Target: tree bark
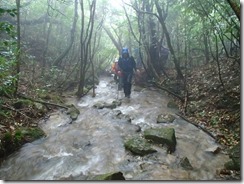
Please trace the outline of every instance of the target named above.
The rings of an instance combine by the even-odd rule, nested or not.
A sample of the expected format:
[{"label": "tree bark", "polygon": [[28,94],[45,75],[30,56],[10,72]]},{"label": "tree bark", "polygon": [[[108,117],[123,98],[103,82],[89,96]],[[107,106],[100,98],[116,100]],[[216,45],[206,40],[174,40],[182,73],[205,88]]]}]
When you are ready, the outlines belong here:
[{"label": "tree bark", "polygon": [[240,8],[233,0],[226,0],[231,7],[235,14],[239,20],[240,22],[240,15],[241,17]]},{"label": "tree bark", "polygon": [[21,50],[20,29],[20,0],[16,0],[17,14],[17,46],[16,61],[16,77],[15,90],[14,95],[16,95],[18,91],[19,77],[20,70],[21,56],[20,58]]}]

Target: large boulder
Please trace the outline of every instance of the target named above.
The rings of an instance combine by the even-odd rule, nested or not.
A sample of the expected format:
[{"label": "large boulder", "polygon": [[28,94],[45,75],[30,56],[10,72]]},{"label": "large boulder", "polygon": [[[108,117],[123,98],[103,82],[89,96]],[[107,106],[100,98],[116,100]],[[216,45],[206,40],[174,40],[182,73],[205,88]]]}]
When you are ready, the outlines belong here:
[{"label": "large boulder", "polygon": [[176,143],[175,130],[172,128],[152,128],[144,131],[144,137],[149,140],[153,142],[153,143],[165,145],[169,148],[168,149],[167,151],[170,153],[173,153],[175,151]]},{"label": "large boulder", "polygon": [[143,156],[156,152],[157,152],[156,150],[152,148],[150,144],[144,139],[141,137],[134,137],[126,141],[124,145],[126,149],[132,152],[133,154]]}]

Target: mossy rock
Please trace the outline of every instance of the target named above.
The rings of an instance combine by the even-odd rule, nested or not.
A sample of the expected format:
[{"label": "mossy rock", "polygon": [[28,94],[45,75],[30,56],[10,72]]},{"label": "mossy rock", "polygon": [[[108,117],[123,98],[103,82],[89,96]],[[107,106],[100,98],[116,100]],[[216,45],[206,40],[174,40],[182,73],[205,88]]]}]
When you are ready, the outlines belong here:
[{"label": "mossy rock", "polygon": [[143,156],[153,153],[157,152],[156,150],[152,148],[151,144],[150,144],[144,139],[140,137],[134,137],[128,140],[124,143],[125,148],[133,153],[133,154]]},{"label": "mossy rock", "polygon": [[160,114],[159,116],[158,114],[157,123],[172,123],[175,119],[175,117],[171,114]]},{"label": "mossy rock", "polygon": [[114,109],[122,104],[122,102],[120,101],[114,101],[111,103],[104,103],[104,108]]},{"label": "mossy rock", "polygon": [[175,130],[172,128],[152,128],[144,131],[144,137],[149,140],[153,142],[153,143],[165,145],[168,147],[168,152],[171,153],[175,151],[176,143]]},{"label": "mossy rock", "polygon": [[97,102],[97,103],[93,105],[93,107],[99,109],[103,109],[104,107],[104,103],[102,102]]},{"label": "mossy rock", "polygon": [[190,160],[186,157],[185,157],[181,159],[180,162],[180,166],[186,170],[192,170],[193,168],[189,161]]},{"label": "mossy rock", "polygon": [[73,121],[77,119],[80,113],[80,112],[73,104],[68,106],[69,108],[67,112],[68,115],[70,115],[70,117],[72,120]]},{"label": "mossy rock", "polygon": [[109,108],[110,109],[114,109],[122,104],[122,102],[120,101],[112,101],[111,103],[105,102],[98,102],[92,106],[98,109]]},{"label": "mossy rock", "polygon": [[99,175],[96,176],[91,179],[92,180],[125,180],[125,177],[124,177],[122,172],[113,172],[115,173],[110,173]]},{"label": "mossy rock", "polygon": [[35,108],[38,109],[39,112],[43,114],[44,114],[48,112],[48,110],[45,105],[44,105],[40,103],[34,103]]}]

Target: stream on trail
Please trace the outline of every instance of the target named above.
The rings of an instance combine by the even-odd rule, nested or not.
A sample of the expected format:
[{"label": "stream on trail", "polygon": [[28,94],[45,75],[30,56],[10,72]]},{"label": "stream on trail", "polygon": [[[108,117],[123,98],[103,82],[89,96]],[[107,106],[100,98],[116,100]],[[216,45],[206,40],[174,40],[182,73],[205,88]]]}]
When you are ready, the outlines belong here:
[{"label": "stream on trail", "polygon": [[[167,94],[152,87],[144,88],[133,86],[130,100],[122,99],[122,104],[114,109],[105,108],[99,109],[92,107],[98,102],[110,102],[117,99],[117,88],[115,83],[112,78],[102,78],[96,89],[96,97],[92,98],[89,94],[77,101],[76,98],[71,96],[67,98],[67,104],[73,104],[80,110],[80,114],[76,120],[70,123],[70,118],[65,111],[61,109],[51,113],[48,119],[44,119],[39,122],[39,126],[43,129],[47,136],[31,143],[27,143],[18,151],[9,156],[0,167],[0,178],[3,180],[62,180],[71,178],[75,180],[88,180],[93,176],[118,171],[122,172],[126,180],[218,180],[216,171],[222,169],[225,162],[229,160],[229,156],[223,153],[214,154],[205,150],[219,145],[215,143],[214,139],[195,126],[175,115],[177,110],[167,107],[170,98]],[[124,140],[136,134],[141,134],[146,129],[153,127],[174,127],[177,143],[175,152],[169,154],[164,147],[155,147],[158,152],[144,156],[134,156],[124,148]],[[157,116],[163,112],[174,114],[176,118],[172,123],[161,124],[157,123]],[[179,162],[182,157],[187,157],[194,169],[187,170],[179,166]],[[124,114],[126,118],[117,118],[118,111]]]}]

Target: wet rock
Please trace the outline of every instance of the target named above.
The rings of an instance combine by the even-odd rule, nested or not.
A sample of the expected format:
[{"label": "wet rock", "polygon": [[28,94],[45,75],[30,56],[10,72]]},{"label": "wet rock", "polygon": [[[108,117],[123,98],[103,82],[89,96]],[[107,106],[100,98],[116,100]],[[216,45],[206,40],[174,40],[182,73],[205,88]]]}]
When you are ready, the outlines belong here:
[{"label": "wet rock", "polygon": [[123,113],[119,110],[114,110],[114,114],[116,117],[120,117],[118,116],[122,114]]},{"label": "wet rock", "polygon": [[123,103],[120,101],[112,101],[111,103],[107,102],[98,102],[92,106],[98,109],[109,108],[109,109],[113,109],[121,105]]},{"label": "wet rock", "polygon": [[138,125],[136,125],[136,129],[135,132],[141,132],[141,127]]},{"label": "wet rock", "polygon": [[43,104],[39,103],[34,103],[35,108],[37,109],[42,113],[46,113],[47,111],[46,105],[45,107]]},{"label": "wet rock", "polygon": [[129,115],[123,114],[120,110],[116,110],[114,113],[114,115],[115,115],[117,119],[122,119],[128,121],[126,122],[131,122],[132,120],[132,119]]},{"label": "wet rock", "polygon": [[175,130],[172,128],[152,128],[144,131],[144,137],[149,140],[153,142],[154,143],[165,145],[168,147],[168,152],[171,153],[175,151],[176,143]]},{"label": "wet rock", "polygon": [[104,103],[102,102],[98,102],[92,106],[98,109],[103,109],[104,107]]},{"label": "wet rock", "polygon": [[95,176],[90,179],[92,180],[125,180],[125,177],[124,177],[122,172],[115,172],[113,173],[109,173]]},{"label": "wet rock", "polygon": [[150,144],[144,139],[140,137],[135,137],[133,138],[132,138],[126,141],[124,145],[126,149],[132,152],[133,154],[143,156],[156,152],[157,152],[156,150],[152,148]]},{"label": "wet rock", "polygon": [[213,146],[215,147],[211,147],[204,151],[209,152],[210,152],[214,154],[216,154],[220,152],[221,150],[222,149],[218,146]]},{"label": "wet rock", "polygon": [[157,123],[172,123],[175,119],[175,117],[171,114],[160,114],[159,116],[158,114]]},{"label": "wet rock", "polygon": [[230,151],[229,157],[231,158],[231,161],[230,161],[226,163],[225,164],[225,168],[231,170],[235,170],[239,171],[240,169],[241,160],[240,159],[240,143],[239,143],[233,147]]},{"label": "wet rock", "polygon": [[190,160],[186,157],[185,157],[181,159],[180,162],[180,166],[185,169],[188,170],[192,170],[193,168],[189,161]]},{"label": "wet rock", "polygon": [[73,104],[68,106],[69,108],[67,112],[68,115],[70,115],[70,117],[72,120],[73,121],[77,119],[80,113],[80,112]]},{"label": "wet rock", "polygon": [[119,119],[123,119],[127,121],[127,122],[131,122],[131,117],[128,115],[124,114],[120,114],[118,117]]},{"label": "wet rock", "polygon": [[113,109],[121,105],[123,103],[120,101],[114,101],[111,103],[106,103],[104,104],[104,108],[106,108]]}]

